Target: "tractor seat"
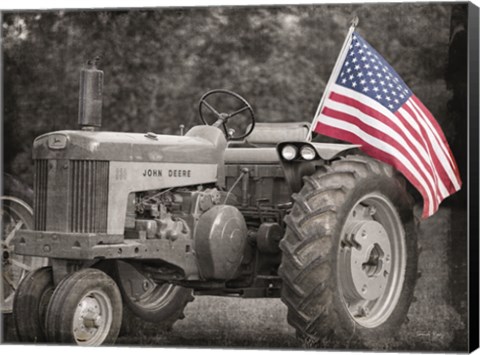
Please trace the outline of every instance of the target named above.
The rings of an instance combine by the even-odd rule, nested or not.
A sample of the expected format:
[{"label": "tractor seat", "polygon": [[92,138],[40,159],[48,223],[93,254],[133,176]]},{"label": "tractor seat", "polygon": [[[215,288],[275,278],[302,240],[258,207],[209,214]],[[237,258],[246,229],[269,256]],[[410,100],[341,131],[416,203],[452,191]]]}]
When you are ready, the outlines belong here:
[{"label": "tractor seat", "polygon": [[252,133],[241,142],[230,141],[225,152],[225,164],[279,164],[279,158],[275,147],[278,143],[286,141],[304,141],[309,129],[310,124],[306,122],[295,122],[291,123],[257,123]]}]

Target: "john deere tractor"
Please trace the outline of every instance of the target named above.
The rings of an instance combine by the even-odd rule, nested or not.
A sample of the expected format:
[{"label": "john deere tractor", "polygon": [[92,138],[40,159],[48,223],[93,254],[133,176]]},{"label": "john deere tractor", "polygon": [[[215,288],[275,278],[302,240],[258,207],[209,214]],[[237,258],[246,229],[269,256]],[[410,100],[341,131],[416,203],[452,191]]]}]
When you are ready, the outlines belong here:
[{"label": "john deere tractor", "polygon": [[306,139],[309,123],[257,123],[252,107],[241,95],[225,90],[213,90],[204,94],[199,103],[199,117],[202,123],[179,135],[160,135],[153,133],[121,133],[100,131],[103,72],[92,66],[81,71],[79,130],[60,131],[44,134],[34,140],[34,229],[16,231],[13,242],[16,254],[48,258],[49,266],[37,269],[24,277],[15,294],[13,309],[19,339],[24,342],[76,343],[82,345],[112,344],[117,340],[125,309],[146,321],[170,326],[183,315],[184,308],[194,295],[237,296],[248,298],[280,297],[288,308],[288,321],[307,344],[326,344],[330,339],[346,346],[360,345],[367,339],[393,336],[406,317],[416,280],[417,254],[411,199],[402,178],[392,167],[360,154],[356,145],[311,142]]}]

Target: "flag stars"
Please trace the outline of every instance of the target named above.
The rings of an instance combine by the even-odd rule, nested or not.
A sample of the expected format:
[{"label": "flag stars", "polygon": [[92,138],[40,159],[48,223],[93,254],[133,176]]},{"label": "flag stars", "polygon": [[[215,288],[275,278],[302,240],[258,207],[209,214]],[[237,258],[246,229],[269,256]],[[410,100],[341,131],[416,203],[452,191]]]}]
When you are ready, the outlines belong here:
[{"label": "flag stars", "polygon": [[406,86],[398,75],[378,53],[374,50],[364,41],[355,34],[352,41],[349,45],[348,53],[344,62],[343,66],[337,79],[338,84],[369,97],[393,112],[399,108],[411,94],[410,90]]}]

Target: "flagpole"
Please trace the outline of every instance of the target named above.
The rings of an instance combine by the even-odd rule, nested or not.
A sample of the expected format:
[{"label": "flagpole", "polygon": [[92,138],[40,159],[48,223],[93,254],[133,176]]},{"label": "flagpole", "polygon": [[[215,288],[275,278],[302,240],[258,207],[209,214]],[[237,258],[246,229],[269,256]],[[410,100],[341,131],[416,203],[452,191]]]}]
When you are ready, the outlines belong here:
[{"label": "flagpole", "polygon": [[306,137],[306,141],[311,141],[312,137],[312,131],[314,130],[317,120],[325,101],[326,97],[326,93],[328,93],[330,88],[333,83],[334,79],[338,76],[338,72],[340,71],[340,64],[343,62],[348,51],[348,47],[350,43],[352,34],[358,24],[358,18],[356,15],[351,21],[349,30],[335,64],[326,86],[317,109],[315,114],[313,120]]}]

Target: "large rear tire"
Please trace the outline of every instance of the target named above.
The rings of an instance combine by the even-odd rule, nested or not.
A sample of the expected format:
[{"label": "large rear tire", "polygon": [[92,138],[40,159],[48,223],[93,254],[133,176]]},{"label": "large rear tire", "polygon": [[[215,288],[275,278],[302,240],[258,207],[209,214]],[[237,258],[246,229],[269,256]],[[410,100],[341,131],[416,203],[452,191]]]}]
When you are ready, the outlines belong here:
[{"label": "large rear tire", "polygon": [[279,272],[283,279],[282,299],[288,307],[288,322],[297,329],[297,335],[304,340],[306,346],[335,348],[375,347],[394,336],[405,319],[410,305],[417,276],[417,250],[413,219],[412,200],[406,191],[404,181],[391,167],[364,156],[348,156],[324,166],[311,176],[305,178],[305,184],[299,193],[293,196],[295,203],[291,212],[286,218],[287,231],[280,245],[283,253]]},{"label": "large rear tire", "polygon": [[2,286],[1,290],[2,294],[0,301],[2,313],[11,313],[14,295],[17,288],[20,282],[28,272],[48,264],[48,260],[43,258],[19,255],[15,254],[12,240],[17,230],[22,229],[33,229],[34,220],[32,207],[33,197],[33,191],[27,186],[8,174],[3,174],[4,182],[4,187],[3,194],[0,198],[0,215],[2,227],[2,236],[1,240],[2,248]]}]

